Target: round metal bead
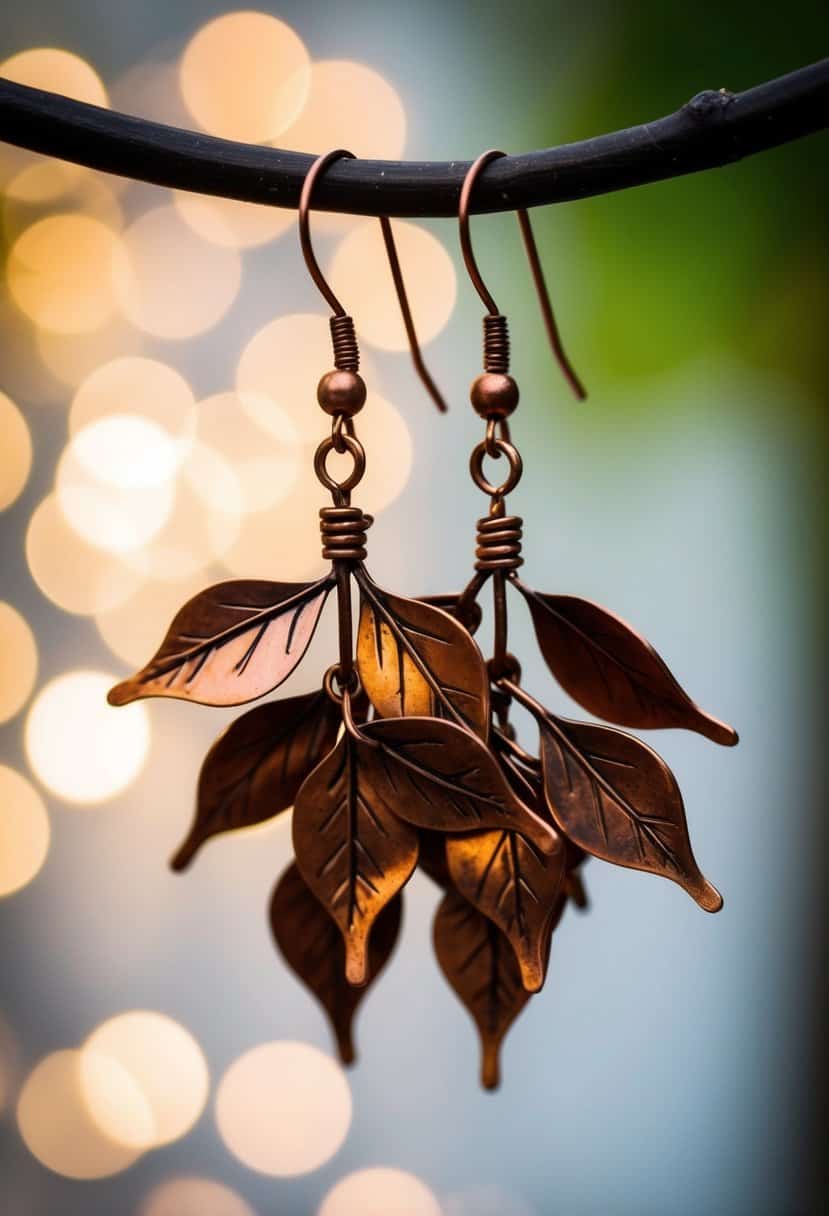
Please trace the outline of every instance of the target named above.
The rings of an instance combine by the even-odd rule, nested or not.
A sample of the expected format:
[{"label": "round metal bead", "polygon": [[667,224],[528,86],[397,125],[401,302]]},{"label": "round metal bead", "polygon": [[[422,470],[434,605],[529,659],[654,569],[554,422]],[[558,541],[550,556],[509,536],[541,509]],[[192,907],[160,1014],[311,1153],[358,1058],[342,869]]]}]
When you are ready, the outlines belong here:
[{"label": "round metal bead", "polygon": [[487,372],[478,376],[471,386],[470,397],[473,407],[480,416],[490,419],[503,419],[509,417],[516,408],[519,398],[518,386],[511,376],[504,374]]},{"label": "round metal bead", "polygon": [[325,412],[332,416],[341,415],[350,418],[359,412],[365,403],[367,390],[364,382],[358,373],[344,370],[333,370],[322,377],[318,385],[317,392],[318,403]]}]

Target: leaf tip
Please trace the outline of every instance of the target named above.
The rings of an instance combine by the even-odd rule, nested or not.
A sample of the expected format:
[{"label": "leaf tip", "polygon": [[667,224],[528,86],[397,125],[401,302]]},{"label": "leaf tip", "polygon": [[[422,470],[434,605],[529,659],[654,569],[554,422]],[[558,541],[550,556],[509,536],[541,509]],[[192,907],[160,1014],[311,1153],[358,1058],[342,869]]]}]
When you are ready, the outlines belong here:
[{"label": "leaf tip", "polygon": [[171,858],[169,863],[170,869],[174,872],[178,873],[183,871],[189,866],[199,847],[199,843],[188,837]]},{"label": "leaf tip", "polygon": [[733,747],[739,742],[739,734],[732,726],[709,715],[704,715],[704,720],[699,731],[712,741],[722,746]]},{"label": "leaf tip", "polygon": [[500,1071],[499,1050],[500,1044],[496,1041],[487,1038],[482,1044],[481,1081],[483,1088],[490,1092],[498,1089],[500,1085]]},{"label": "leaf tip", "polygon": [[534,957],[520,957],[519,964],[521,973],[522,985],[526,992],[537,993],[542,989],[544,982],[544,975],[540,960]]},{"label": "leaf tip", "polygon": [[720,892],[709,882],[705,880],[701,889],[695,896],[696,901],[702,909],[710,913],[717,913],[722,909],[724,901]]},{"label": "leaf tip", "polygon": [[368,977],[367,970],[367,958],[366,943],[364,939],[357,939],[349,936],[346,940],[346,978],[349,984],[356,987],[363,987],[367,982]]},{"label": "leaf tip", "polygon": [[342,1064],[347,1067],[352,1066],[356,1061],[356,1052],[352,1036],[350,1025],[346,1027],[338,1028],[336,1032],[337,1046],[339,1058]]},{"label": "leaf tip", "polygon": [[134,695],[131,681],[127,680],[120,683],[111,688],[107,695],[107,701],[110,706],[119,707],[127,704],[134,699]]}]

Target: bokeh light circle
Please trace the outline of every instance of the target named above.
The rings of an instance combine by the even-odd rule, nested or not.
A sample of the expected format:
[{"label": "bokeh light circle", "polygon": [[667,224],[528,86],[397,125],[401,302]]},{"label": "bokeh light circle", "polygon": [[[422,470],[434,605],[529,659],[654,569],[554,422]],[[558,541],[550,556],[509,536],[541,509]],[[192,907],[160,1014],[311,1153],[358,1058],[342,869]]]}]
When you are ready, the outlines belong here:
[{"label": "bokeh light circle", "polygon": [[251,1168],[271,1176],[294,1176],[314,1170],[332,1157],[342,1145],[351,1123],[352,1107],[350,1089],[343,1071],[333,1059],[308,1043],[281,1041],[256,1046],[234,1062],[221,1079],[216,1098],[216,1118],[220,1134],[230,1152]]},{"label": "bokeh light circle", "polygon": [[247,393],[226,392],[201,400],[198,407],[196,436],[208,447],[219,453],[231,466],[238,479],[241,495],[241,507],[244,512],[262,511],[287,498],[300,472],[304,456],[296,428],[289,414],[270,399]]},{"label": "bokeh light circle", "polygon": [[87,169],[65,162],[47,159],[26,166],[8,184],[4,192],[3,205],[3,223],[7,239],[15,238],[36,219],[41,218],[43,206],[64,212],[81,214],[101,222],[114,232],[119,231],[123,223],[123,211],[114,191],[107,179]]},{"label": "bokeh light circle", "polygon": [[[203,1052],[191,1034],[171,1018],[153,1011],[136,1010],[118,1015],[104,1022],[87,1039],[81,1052],[81,1077],[84,1096],[94,1119],[107,1135],[134,1148],[149,1148],[174,1141],[190,1130],[204,1110],[209,1090],[209,1074]],[[106,1087],[102,1087],[94,1063],[99,1058],[114,1060],[130,1077],[146,1102],[151,1118],[144,1127],[126,1123],[119,1108],[111,1104]]]},{"label": "bokeh light circle", "polygon": [[[55,485],[57,501],[70,527],[89,544],[111,554],[127,554],[147,544],[164,526],[172,512],[176,482],[171,478],[152,485],[118,484],[103,477],[103,468],[93,470],[80,456],[92,428],[106,427],[105,433],[89,443],[89,448],[101,450],[103,440],[115,438],[113,455],[125,453],[118,432],[117,419],[94,422],[76,434],[64,451],[58,463]],[[141,464],[140,454],[136,452],[136,464]],[[115,428],[106,424],[110,422],[116,423]]]},{"label": "bokeh light circle", "polygon": [[131,355],[115,358],[95,368],[80,384],[73,399],[69,416],[69,431],[73,435],[85,426],[116,413],[138,415],[157,424],[186,445],[194,436],[196,419],[194,394],[188,382],[180,372],[162,361],[147,357]]},{"label": "bokeh light circle", "polygon": [[96,330],[108,321],[115,309],[114,279],[124,279],[126,272],[125,251],[119,235],[105,223],[86,214],[69,212],[47,216],[24,230],[13,244],[8,256],[7,275],[10,294],[21,311],[38,326],[60,333],[80,334]]},{"label": "bokeh light circle", "polygon": [[102,107],[108,107],[107,92],[98,74],[85,60],[66,50],[50,47],[28,49],[11,56],[0,63],[0,77],[34,88],[56,92],[75,100]]},{"label": "bokeh light circle", "polygon": [[26,534],[25,547],[27,562],[33,579],[45,596],[66,612],[88,615],[111,610],[134,593],[140,581],[140,576],[126,566],[116,557],[87,542],[67,523],[56,497],[53,493],[43,500],[32,515]]},{"label": "bokeh light circle", "polygon": [[[4,186],[4,207],[8,208],[8,204],[26,204],[33,206],[51,203],[71,192],[85,171],[80,167],[67,162],[50,158],[38,159],[26,165]],[[6,221],[8,227],[8,210],[6,210]]]},{"label": "bokeh light circle", "polygon": [[[275,566],[293,579],[310,580],[321,576],[329,565],[321,556],[319,526],[320,486],[310,471],[303,475],[292,489],[289,515],[280,504],[276,508],[246,515],[236,541],[222,556],[221,562],[234,576],[248,578],[272,578]],[[309,449],[308,456],[309,466],[312,455]]]},{"label": "bokeh light circle", "polygon": [[[45,1166],[54,1172],[69,1178],[88,1179],[107,1177],[128,1168],[140,1155],[140,1151],[115,1141],[103,1133],[94,1120],[84,1100],[81,1084],[80,1051],[64,1050],[53,1053],[41,1060],[25,1081],[17,1103],[17,1121],[21,1136],[30,1152]],[[97,1062],[100,1088],[106,1082],[114,1105],[128,1107],[135,1097],[133,1084],[117,1063],[104,1058]]]},{"label": "bokeh light circle", "polygon": [[224,14],[206,23],[187,44],[180,65],[180,88],[186,105],[195,120],[213,135],[245,142],[263,142],[277,137],[298,115],[307,97],[310,81],[310,60],[304,44],[290,26],[274,17],[262,12],[241,11]]},{"label": "bokeh light circle", "polygon": [[10,604],[0,601],[0,723],[8,721],[19,711],[30,695],[36,678],[38,665],[38,652],[34,635],[27,621]]},{"label": "bokeh light circle", "polygon": [[237,1193],[226,1186],[211,1179],[196,1177],[182,1177],[168,1180],[155,1187],[140,1206],[137,1216],[256,1216],[252,1208]]},{"label": "bokeh light circle", "polygon": [[[145,337],[120,316],[113,316],[101,329],[82,335],[69,335],[38,329],[35,334],[38,355],[55,380],[74,391],[95,372],[117,356],[121,358],[139,355],[145,343]],[[107,413],[130,407],[119,406],[117,398],[109,399]],[[61,406],[66,398],[61,392]]]},{"label": "bokeh light circle", "polygon": [[0,391],[0,433],[2,437],[0,448],[0,510],[7,508],[16,500],[27,482],[32,462],[32,443],[28,426],[21,412],[9,397]]},{"label": "bokeh light circle", "polygon": [[296,224],[296,216],[292,210],[176,190],[174,194],[174,203],[183,220],[205,241],[229,248],[251,248],[260,246],[278,237]]},{"label": "bokeh light circle", "polygon": [[48,814],[41,798],[30,782],[14,769],[0,764],[0,896],[8,896],[26,886],[40,871],[48,852],[51,832]]},{"label": "bokeh light circle", "polygon": [[162,527],[143,545],[124,554],[124,561],[144,578],[180,582],[203,570],[213,561],[222,559],[239,535],[243,501],[243,495],[238,474],[222,454],[197,440],[190,449],[174,483],[171,509]]},{"label": "bokeh light circle", "polygon": [[297,151],[318,152],[332,148],[346,147],[362,158],[395,160],[403,155],[406,136],[406,114],[402,103],[394,87],[375,70],[363,64],[346,60],[322,60],[313,63],[308,98],[298,118],[279,138],[279,146]]},{"label": "bokeh light circle", "polygon": [[182,340],[210,330],[225,315],[237,296],[241,281],[241,264],[237,251],[203,241],[182,218],[173,205],[163,205],[142,214],[123,234],[124,257],[115,263],[114,282],[119,306],[130,322],[146,333],[168,340]]},{"label": "bokeh light circle", "polygon": [[139,703],[116,709],[106,703],[107,692],[117,681],[117,677],[98,671],[79,670],[66,673],[47,683],[37,695],[28,713],[25,730],[25,749],[31,768],[40,781],[55,794],[70,803],[93,804],[112,798],[123,790],[136,778],[146,760],[150,739],[149,717],[145,706]]},{"label": "bokeh light circle", "polygon": [[95,614],[95,622],[102,639],[114,655],[133,668],[140,668],[158,648],[174,616],[183,605],[204,588],[204,577],[198,571],[187,579],[168,581],[160,579],[149,579],[138,587],[134,594],[110,610]]},{"label": "bokeh light circle", "polygon": [[[338,246],[330,266],[329,278],[334,292],[347,299],[361,337],[372,345],[386,350],[403,351],[409,347],[394,288],[379,224],[372,220],[361,223],[345,236]],[[457,286],[454,266],[444,246],[428,230],[416,224],[394,221],[394,235],[417,333],[421,344],[429,342],[444,328],[454,308]]]},{"label": "bokeh light circle", "polygon": [[93,477],[121,489],[132,489],[158,486],[175,474],[179,461],[179,452],[171,437],[156,423],[139,415],[125,414],[114,414],[91,423],[78,432],[73,443],[74,452],[81,466]]},{"label": "bokeh light circle", "polygon": [[435,1195],[419,1178],[405,1171],[392,1168],[375,1167],[360,1170],[346,1176],[329,1191],[318,1210],[318,1216],[369,1216],[441,1216],[441,1207]]}]

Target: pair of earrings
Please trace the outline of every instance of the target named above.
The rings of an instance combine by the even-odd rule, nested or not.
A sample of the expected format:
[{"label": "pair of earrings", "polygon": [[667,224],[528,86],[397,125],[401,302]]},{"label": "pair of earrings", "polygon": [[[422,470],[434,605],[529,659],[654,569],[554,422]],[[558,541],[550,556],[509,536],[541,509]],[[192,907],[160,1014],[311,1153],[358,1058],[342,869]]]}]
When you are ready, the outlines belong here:
[{"label": "pair of earrings", "polygon": [[[270,819],[292,807],[295,861],[277,883],[269,910],[274,937],[288,964],[318,998],[331,1019],[343,1061],[353,1060],[352,1019],[360,1001],[393,952],[402,919],[402,889],[419,864],[445,891],[434,924],[434,949],[445,976],[474,1019],[483,1044],[482,1084],[497,1086],[499,1047],[508,1028],[546,978],[552,934],[568,902],[587,906],[579,869],[588,855],[673,879],[707,911],[718,911],[723,901],[693,860],[680,790],[669,768],[649,747],[617,728],[685,727],[724,745],[738,741],[734,731],[695,706],[649,643],[606,609],[574,596],[537,593],[520,580],[522,520],[506,513],[506,498],[521,478],[522,460],[508,429],[519,391],[509,372],[509,327],[478,271],[469,234],[469,203],[477,177],[500,152],[485,152],[469,169],[459,203],[460,238],[466,268],[485,306],[483,372],[472,385],[471,401],[487,428],[471,455],[471,478],[489,498],[489,512],[478,521],[475,572],[462,593],[411,600],[378,587],[365,567],[368,516],[350,501],[366,467],[354,424],[366,398],[353,322],[320,272],[309,238],[309,211],[314,184],[330,163],[351,153],[339,149],[317,159],[306,177],[299,208],[300,242],[310,274],[334,312],[330,321],[335,367],[319,383],[317,397],[332,426],[315,453],[314,468],[333,503],[320,509],[322,551],[331,571],[312,584],[235,580],[208,589],[182,607],[150,664],[109,693],[115,706],[152,695],[234,706],[269,694],[288,677],[304,656],[330,592],[336,591],[340,651],[319,692],[261,704],[236,721],[212,746],[201,768],[195,822],[171,865],[182,870],[209,837]],[[508,588],[527,601],[542,656],[563,689],[592,715],[615,726],[569,721],[550,712],[522,687],[520,663],[508,650]],[[528,217],[517,214],[551,345],[576,396],[585,394],[562,349]],[[389,223],[380,222],[416,368],[434,401],[445,408],[420,354]],[[493,589],[493,652],[486,662],[473,638],[483,616],[478,598],[488,582]],[[509,714],[514,703],[527,709],[539,728],[538,755],[518,744]],[[332,451],[351,457],[351,473],[337,481],[326,467]],[[494,485],[483,474],[485,457],[506,461],[507,477]],[[355,641],[351,594],[356,583],[360,606]]]}]

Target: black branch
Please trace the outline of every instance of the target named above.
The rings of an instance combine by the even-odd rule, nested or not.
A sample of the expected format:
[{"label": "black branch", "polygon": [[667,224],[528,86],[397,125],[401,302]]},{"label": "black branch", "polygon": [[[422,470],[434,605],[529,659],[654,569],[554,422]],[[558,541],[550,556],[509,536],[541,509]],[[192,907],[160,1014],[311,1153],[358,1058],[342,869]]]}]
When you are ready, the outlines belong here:
[{"label": "black branch", "polygon": [[[512,210],[584,198],[721,166],[818,131],[829,125],[829,58],[743,92],[704,91],[668,117],[573,144],[502,158],[490,166],[476,188],[472,210],[480,213]],[[128,116],[0,79],[0,140],[98,170],[167,187],[286,208],[297,208],[302,183],[314,155],[233,142]],[[435,217],[456,216],[461,185],[471,162],[396,162],[346,159],[331,166],[315,192],[314,206],[322,210],[376,216]]]}]

